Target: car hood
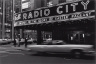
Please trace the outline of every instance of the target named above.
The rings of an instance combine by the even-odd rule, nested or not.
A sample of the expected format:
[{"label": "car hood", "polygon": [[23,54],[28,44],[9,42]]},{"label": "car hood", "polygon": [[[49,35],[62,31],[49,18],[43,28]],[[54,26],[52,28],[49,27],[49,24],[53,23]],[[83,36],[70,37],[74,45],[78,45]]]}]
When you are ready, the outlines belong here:
[{"label": "car hood", "polygon": [[71,44],[67,44],[65,45],[28,45],[28,47],[37,47],[50,46],[56,46],[59,47],[57,46],[62,47],[93,47],[93,45],[79,45]]}]

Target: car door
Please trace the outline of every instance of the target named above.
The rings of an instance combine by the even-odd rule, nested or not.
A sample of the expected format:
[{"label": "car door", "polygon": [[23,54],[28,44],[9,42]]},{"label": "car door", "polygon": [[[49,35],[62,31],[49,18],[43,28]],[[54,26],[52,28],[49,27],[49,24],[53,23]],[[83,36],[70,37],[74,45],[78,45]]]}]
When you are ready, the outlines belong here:
[{"label": "car door", "polygon": [[46,48],[47,50],[46,45],[36,45],[35,47],[34,45],[34,50],[38,51],[39,52],[46,52]]},{"label": "car door", "polygon": [[51,44],[47,44],[46,49],[47,52],[49,52],[53,53],[58,52],[57,49],[58,46],[55,44],[53,44],[57,42],[56,41],[52,41]]},{"label": "car door", "polygon": [[69,51],[69,46],[65,44],[61,44],[65,42],[59,42],[59,43],[55,41],[55,44],[50,46],[49,47],[50,51],[56,53],[69,52],[70,50]]},{"label": "car door", "polygon": [[57,49],[56,47],[56,52],[60,53],[64,53],[69,52],[69,48],[68,45],[56,45]]},{"label": "car door", "polygon": [[53,52],[54,50],[54,45],[46,45],[46,49],[45,47],[46,51],[47,52]]}]

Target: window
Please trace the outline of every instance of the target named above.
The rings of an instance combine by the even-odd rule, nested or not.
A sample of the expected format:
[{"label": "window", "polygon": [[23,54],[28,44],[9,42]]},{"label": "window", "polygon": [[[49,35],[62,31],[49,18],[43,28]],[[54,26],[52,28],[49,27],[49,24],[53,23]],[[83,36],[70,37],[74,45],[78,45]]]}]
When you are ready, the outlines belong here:
[{"label": "window", "polygon": [[80,39],[84,39],[84,34],[80,34]]},{"label": "window", "polygon": [[19,8],[16,8],[16,13],[20,12],[19,11]]},{"label": "window", "polygon": [[47,2],[53,1],[51,0],[47,0]]},{"label": "window", "polygon": [[28,8],[28,6],[29,2],[24,3],[22,5],[22,9]]},{"label": "window", "polygon": [[22,0],[22,2],[25,1],[27,0]]},{"label": "window", "polygon": [[63,3],[67,1],[65,0],[59,0],[59,3]]},{"label": "window", "polygon": [[53,40],[52,43],[54,45],[62,45],[66,43],[61,40]]},{"label": "window", "polygon": [[44,3],[46,1],[42,0],[41,1],[41,7],[44,7],[45,6]]}]

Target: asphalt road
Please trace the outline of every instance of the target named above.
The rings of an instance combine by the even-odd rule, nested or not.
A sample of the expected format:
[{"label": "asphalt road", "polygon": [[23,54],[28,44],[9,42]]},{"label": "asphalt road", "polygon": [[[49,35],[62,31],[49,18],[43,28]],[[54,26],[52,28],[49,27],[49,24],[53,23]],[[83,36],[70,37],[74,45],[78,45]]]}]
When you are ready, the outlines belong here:
[{"label": "asphalt road", "polygon": [[59,55],[55,54],[48,54],[44,55],[34,54],[30,54],[29,52],[25,51],[16,50],[9,47],[10,48],[3,47],[1,48],[0,49],[0,64],[95,64],[95,59],[92,57],[88,56],[81,59],[76,59],[72,58],[68,55],[63,55],[57,54]]}]

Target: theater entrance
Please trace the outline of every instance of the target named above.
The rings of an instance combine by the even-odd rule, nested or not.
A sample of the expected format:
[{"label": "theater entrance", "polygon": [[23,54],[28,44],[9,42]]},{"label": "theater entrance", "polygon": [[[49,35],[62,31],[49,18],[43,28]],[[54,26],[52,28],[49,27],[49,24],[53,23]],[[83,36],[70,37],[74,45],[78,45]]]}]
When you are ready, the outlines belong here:
[{"label": "theater entrance", "polygon": [[82,31],[74,31],[69,34],[68,35],[68,39],[69,43],[76,44],[85,44],[85,33]]},{"label": "theater entrance", "polygon": [[52,32],[48,31],[41,31],[41,36],[42,34],[41,38],[42,36],[43,41],[49,39],[53,40],[52,39]]}]

